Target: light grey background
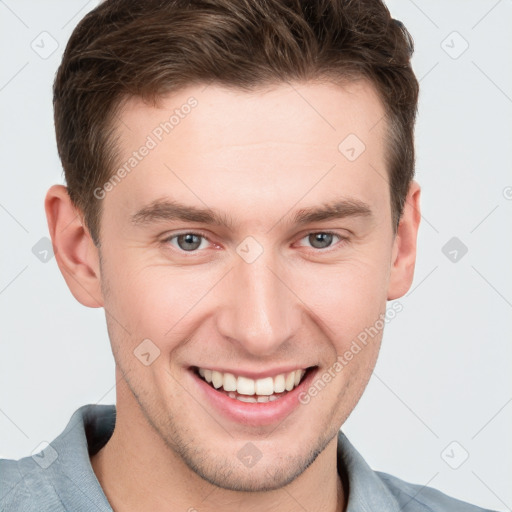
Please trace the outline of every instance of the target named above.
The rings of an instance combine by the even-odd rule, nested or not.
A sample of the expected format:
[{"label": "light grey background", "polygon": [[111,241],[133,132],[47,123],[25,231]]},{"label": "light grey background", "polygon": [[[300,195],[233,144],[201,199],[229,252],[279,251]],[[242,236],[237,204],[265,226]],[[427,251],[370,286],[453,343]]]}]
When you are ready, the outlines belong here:
[{"label": "light grey background", "polygon": [[[511,374],[512,288],[511,284],[512,148],[512,2],[508,0],[452,1],[388,0],[392,15],[404,22],[414,37],[416,48],[413,64],[421,85],[420,109],[417,127],[417,179],[422,186],[422,220],[415,280],[408,294],[400,300],[404,308],[386,328],[380,358],[366,393],[342,429],[373,467],[412,482],[432,486],[461,499],[500,511],[512,509],[512,397]],[[76,23],[99,2],[1,0],[0,133],[2,164],[0,195],[0,221],[2,232],[0,288],[1,333],[0,382],[0,457],[18,458],[29,454],[43,441],[51,441],[63,430],[74,410],[85,403],[115,403],[114,367],[102,309],[88,309],[74,301],[52,257],[44,264],[31,250],[48,232],[42,201],[49,185],[63,181],[54,136],[51,95],[52,82],[65,45]],[[457,246],[441,250],[455,236],[469,249],[465,256]],[[44,244],[34,251],[44,258]]]}]

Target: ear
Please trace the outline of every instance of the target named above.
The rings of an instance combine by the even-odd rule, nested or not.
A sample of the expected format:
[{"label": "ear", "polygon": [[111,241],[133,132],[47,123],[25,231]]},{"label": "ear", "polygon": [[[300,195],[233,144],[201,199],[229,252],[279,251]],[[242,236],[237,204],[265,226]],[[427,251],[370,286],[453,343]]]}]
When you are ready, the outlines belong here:
[{"label": "ear", "polygon": [[403,296],[409,290],[413,280],[416,256],[417,235],[421,217],[420,206],[420,194],[421,190],[419,184],[413,180],[410,185],[408,193],[393,245],[390,278],[388,288],[388,300],[392,300]]},{"label": "ear", "polygon": [[103,300],[101,286],[99,259],[99,253],[83,221],[82,214],[74,207],[68,194],[67,188],[62,185],[54,185],[48,190],[45,200],[45,208],[50,235],[52,240],[55,257],[60,270],[73,296],[82,304],[89,307],[103,307]]}]

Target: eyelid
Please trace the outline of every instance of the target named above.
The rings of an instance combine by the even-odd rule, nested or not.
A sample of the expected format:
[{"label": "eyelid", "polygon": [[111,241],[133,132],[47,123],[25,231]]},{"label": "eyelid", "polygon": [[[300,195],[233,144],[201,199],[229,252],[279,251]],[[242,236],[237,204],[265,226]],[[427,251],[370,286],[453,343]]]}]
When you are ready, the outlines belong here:
[{"label": "eyelid", "polygon": [[209,235],[208,235],[204,232],[200,230],[192,229],[188,229],[190,230],[183,230],[178,232],[174,232],[171,234],[165,234],[163,240],[165,241],[179,236],[182,235],[188,234],[199,235],[207,239],[209,239]]}]

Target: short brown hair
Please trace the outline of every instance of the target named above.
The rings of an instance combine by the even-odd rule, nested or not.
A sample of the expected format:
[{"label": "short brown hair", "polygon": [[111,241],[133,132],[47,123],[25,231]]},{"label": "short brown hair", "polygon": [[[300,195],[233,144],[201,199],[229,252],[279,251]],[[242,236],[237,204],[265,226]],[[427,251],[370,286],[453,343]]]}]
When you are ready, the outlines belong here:
[{"label": "short brown hair", "polygon": [[230,87],[249,89],[288,81],[369,79],[378,93],[386,112],[388,150],[386,160],[390,188],[393,229],[398,226],[409,186],[414,174],[414,132],[419,86],[410,64],[413,47],[412,38],[401,22],[394,20],[381,0],[106,0],[82,19],[70,37],[54,82],[53,97],[57,144],[71,200],[81,213],[95,243],[99,245],[101,202],[92,192],[110,179],[115,171],[116,152],[115,123],[119,106],[129,97],[138,96],[149,102],[156,102],[159,97],[190,85],[213,82]]}]

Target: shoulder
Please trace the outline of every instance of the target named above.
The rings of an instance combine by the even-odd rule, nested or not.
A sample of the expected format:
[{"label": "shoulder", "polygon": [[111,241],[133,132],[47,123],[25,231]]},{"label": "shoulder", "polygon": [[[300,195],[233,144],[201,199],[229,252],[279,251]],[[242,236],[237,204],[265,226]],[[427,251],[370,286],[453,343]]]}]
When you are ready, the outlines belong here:
[{"label": "shoulder", "polygon": [[447,495],[440,491],[434,488],[407,482],[389,474],[375,470],[375,473],[394,496],[403,512],[494,512],[489,509],[485,509],[457,499]]},{"label": "shoulder", "polygon": [[59,497],[47,476],[42,469],[33,459],[29,456],[18,460],[4,459],[0,459],[0,511],[32,512],[50,510],[58,511],[62,509]]},{"label": "shoulder", "polygon": [[112,433],[115,422],[115,406],[89,404],[81,407],[74,412],[65,429],[60,435],[38,452],[18,460],[0,459],[0,511],[19,512],[62,512],[68,510],[91,510],[91,504],[95,505],[94,510],[112,511],[90,464],[90,451],[95,451],[105,444]]},{"label": "shoulder", "polygon": [[340,429],[338,436],[338,466],[341,477],[347,482],[349,506],[347,510],[376,510],[388,512],[494,512],[451,497],[432,487],[410,483],[387,473],[372,469]]}]

